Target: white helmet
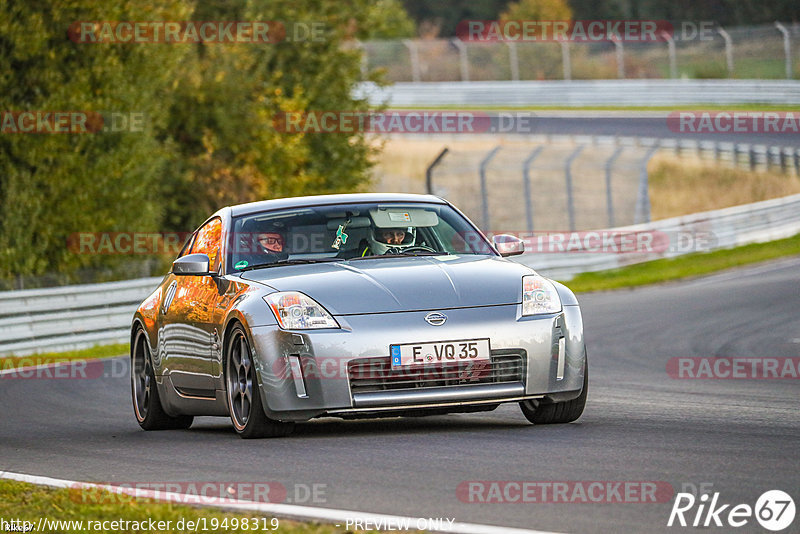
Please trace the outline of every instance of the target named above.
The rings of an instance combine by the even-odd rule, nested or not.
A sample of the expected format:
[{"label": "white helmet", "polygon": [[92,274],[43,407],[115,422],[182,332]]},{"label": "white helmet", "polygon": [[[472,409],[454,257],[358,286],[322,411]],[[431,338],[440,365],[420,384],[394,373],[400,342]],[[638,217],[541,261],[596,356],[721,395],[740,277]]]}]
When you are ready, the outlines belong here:
[{"label": "white helmet", "polygon": [[[387,253],[391,249],[401,252],[404,249],[414,246],[416,237],[416,228],[412,227],[390,228],[375,228],[373,225],[367,238],[370,250],[375,255],[382,255]],[[399,244],[394,240],[400,240]]]}]

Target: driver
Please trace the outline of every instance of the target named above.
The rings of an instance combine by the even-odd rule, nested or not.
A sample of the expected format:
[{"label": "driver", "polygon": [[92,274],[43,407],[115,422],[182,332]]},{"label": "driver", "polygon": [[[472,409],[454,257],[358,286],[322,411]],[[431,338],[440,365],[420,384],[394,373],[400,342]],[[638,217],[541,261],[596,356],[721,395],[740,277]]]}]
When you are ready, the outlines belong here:
[{"label": "driver", "polygon": [[416,239],[416,229],[412,227],[396,228],[377,228],[373,227],[370,232],[365,242],[362,241],[363,250],[361,254],[362,257],[372,255],[381,255],[400,252],[404,249],[414,246]]},{"label": "driver", "polygon": [[240,245],[236,266],[260,265],[272,263],[289,258],[286,249],[285,229],[273,224],[256,226],[250,224],[242,234],[239,241]]},{"label": "driver", "polygon": [[255,234],[257,244],[259,245],[256,247],[261,255],[260,262],[272,262],[287,259],[289,255],[285,249],[285,235],[281,228],[271,228],[263,229]]},{"label": "driver", "polygon": [[277,254],[283,252],[284,242],[283,236],[280,232],[272,231],[259,233],[256,237],[258,242],[261,246],[264,253],[270,253]]}]

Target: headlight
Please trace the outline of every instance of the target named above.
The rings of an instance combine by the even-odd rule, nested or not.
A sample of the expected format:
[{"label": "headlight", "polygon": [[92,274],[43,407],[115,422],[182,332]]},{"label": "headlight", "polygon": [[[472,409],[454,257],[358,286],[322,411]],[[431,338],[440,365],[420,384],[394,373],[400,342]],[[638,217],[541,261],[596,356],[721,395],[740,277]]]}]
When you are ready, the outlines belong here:
[{"label": "headlight", "polygon": [[274,314],[281,328],[288,329],[305,329],[340,328],[334,318],[318,303],[303,293],[291,291],[273,293],[264,297],[265,300]]},{"label": "headlight", "polygon": [[538,275],[528,275],[523,277],[522,315],[527,316],[539,314],[547,314],[560,312],[562,308],[560,298],[553,283]]}]

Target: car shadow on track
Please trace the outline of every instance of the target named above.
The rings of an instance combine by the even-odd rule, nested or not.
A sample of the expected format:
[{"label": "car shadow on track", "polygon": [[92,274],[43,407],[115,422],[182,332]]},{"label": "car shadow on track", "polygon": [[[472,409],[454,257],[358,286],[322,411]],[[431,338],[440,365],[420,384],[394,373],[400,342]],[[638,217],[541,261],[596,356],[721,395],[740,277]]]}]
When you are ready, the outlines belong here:
[{"label": "car shadow on track", "polygon": [[[517,430],[532,426],[524,420],[517,421],[478,417],[438,416],[423,417],[390,418],[351,420],[343,420],[332,418],[324,418],[295,425],[294,431],[287,439],[294,437],[304,438],[325,437],[360,436],[366,435],[451,433],[461,431],[475,432],[479,431],[494,432],[500,430]],[[188,432],[210,435],[234,434],[233,426],[223,420],[199,419]]]}]

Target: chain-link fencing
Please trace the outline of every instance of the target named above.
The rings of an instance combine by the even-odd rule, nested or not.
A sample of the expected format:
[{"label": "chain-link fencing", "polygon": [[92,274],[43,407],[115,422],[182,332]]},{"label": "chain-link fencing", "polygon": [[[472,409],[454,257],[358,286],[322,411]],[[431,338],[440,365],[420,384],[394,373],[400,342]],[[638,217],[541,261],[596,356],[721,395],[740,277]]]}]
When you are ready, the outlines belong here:
[{"label": "chain-link fencing", "polygon": [[757,171],[779,170],[796,176],[800,175],[800,148],[690,141],[666,139],[583,136],[542,136],[540,140],[514,143],[486,144],[481,148],[447,148],[429,167],[426,187],[429,193],[448,198],[483,230],[491,233],[518,232],[576,231],[618,227],[651,222],[647,165],[656,153],[694,157],[724,165]]},{"label": "chain-link fencing", "polygon": [[776,23],[768,25],[730,28],[693,24],[687,27],[677,26],[673,34],[662,33],[657,41],[643,42],[606,41],[590,42],[504,40],[493,42],[463,41],[458,38],[373,41],[362,43],[365,69],[378,69],[384,72],[386,81],[491,81],[514,80],[649,79],[684,78],[697,79],[737,78],[742,79],[795,79],[800,77],[800,24]]}]

